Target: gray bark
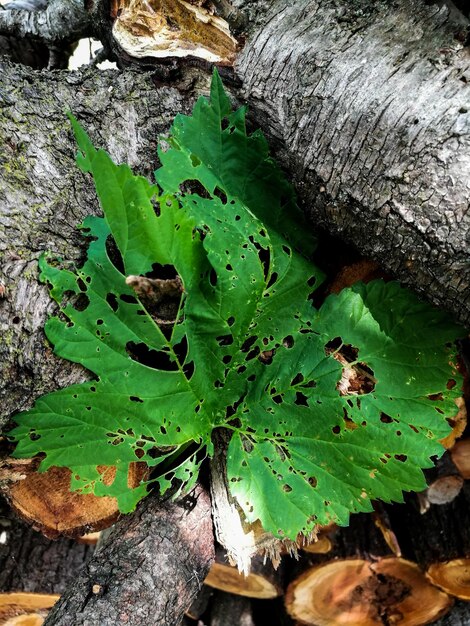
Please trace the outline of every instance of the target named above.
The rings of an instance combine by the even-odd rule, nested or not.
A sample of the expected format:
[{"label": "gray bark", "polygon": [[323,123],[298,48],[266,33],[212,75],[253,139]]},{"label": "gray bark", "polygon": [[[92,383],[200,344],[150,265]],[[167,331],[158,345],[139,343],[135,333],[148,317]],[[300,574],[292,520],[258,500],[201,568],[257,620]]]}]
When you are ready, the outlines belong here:
[{"label": "gray bark", "polygon": [[241,93],[249,102],[254,118],[277,144],[278,155],[296,181],[300,199],[315,223],[354,243],[362,253],[378,260],[383,267],[433,301],[453,311],[466,325],[470,319],[470,57],[464,43],[468,21],[445,6],[400,0],[395,2],[359,0],[352,2],[333,0],[273,0],[266,22],[252,34],[237,61],[236,70],[242,81]]},{"label": "gray bark", "polygon": [[214,557],[214,547],[209,497],[201,487],[196,487],[189,495],[177,502],[159,502],[155,497],[148,497],[139,507],[133,516],[128,516],[117,523],[108,537],[52,610],[45,622],[45,626],[113,626],[124,624],[139,626],[176,626],[181,623],[184,614],[199,591]]},{"label": "gray bark", "polygon": [[96,144],[107,149],[117,161],[125,161],[144,174],[150,175],[156,165],[157,136],[168,129],[177,112],[189,110],[194,100],[174,87],[155,89],[150,76],[129,72],[108,71],[58,72],[44,74],[3,62],[0,66],[0,279],[5,287],[5,295],[0,301],[0,426],[16,411],[30,407],[37,396],[85,379],[87,375],[83,369],[54,356],[42,330],[48,315],[55,309],[45,285],[37,283],[37,259],[45,249],[70,260],[79,259],[83,253],[84,241],[76,227],[89,214],[99,212],[99,206],[89,178],[82,175],[74,163],[76,148],[65,113],[68,108],[83,122]]}]

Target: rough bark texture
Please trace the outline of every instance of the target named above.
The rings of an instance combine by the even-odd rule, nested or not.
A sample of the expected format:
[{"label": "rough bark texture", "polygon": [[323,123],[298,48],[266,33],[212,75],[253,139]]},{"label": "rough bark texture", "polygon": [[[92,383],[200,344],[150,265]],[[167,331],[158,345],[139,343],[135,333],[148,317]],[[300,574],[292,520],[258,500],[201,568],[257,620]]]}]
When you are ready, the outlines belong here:
[{"label": "rough bark texture", "polygon": [[115,626],[119,624],[165,626],[181,624],[184,613],[196,596],[214,558],[213,538],[209,496],[199,485],[188,496],[177,502],[159,502],[155,497],[148,497],[133,516],[129,516],[120,521],[84,568],[74,584],[67,591],[48,616],[45,626]]},{"label": "rough bark texture", "polygon": [[[194,99],[173,88],[156,88],[149,74],[92,71],[41,73],[0,62],[0,282],[6,287],[5,297],[0,299],[0,427],[13,412],[30,407],[35,398],[44,393],[85,379],[86,373],[80,367],[54,357],[42,330],[47,316],[55,309],[46,287],[38,283],[37,259],[45,249],[73,261],[83,254],[84,241],[76,227],[90,213],[100,211],[97,199],[88,177],[83,176],[74,163],[76,148],[65,113],[68,108],[83,122],[96,144],[108,150],[115,159],[126,162],[148,176],[156,165],[157,135],[167,131],[177,111],[187,111]],[[189,86],[194,79],[190,74],[182,87]]]},{"label": "rough bark texture", "polygon": [[93,553],[94,548],[69,539],[62,538],[56,541],[49,540],[14,517],[4,501],[0,499],[0,532],[4,533],[4,542],[0,543],[0,592],[24,591],[24,592],[60,594],[64,592],[67,586],[75,580],[80,569]]},{"label": "rough bark texture", "polygon": [[242,81],[242,92],[250,104],[254,118],[277,144],[279,155],[294,177],[302,200],[313,221],[354,242],[361,251],[377,259],[387,269],[437,303],[452,309],[464,323],[470,322],[470,228],[469,197],[470,163],[470,53],[464,45],[468,23],[458,12],[450,15],[448,7],[405,0],[394,2],[360,0],[344,2],[335,0],[273,0],[266,23],[252,34],[235,67]]}]

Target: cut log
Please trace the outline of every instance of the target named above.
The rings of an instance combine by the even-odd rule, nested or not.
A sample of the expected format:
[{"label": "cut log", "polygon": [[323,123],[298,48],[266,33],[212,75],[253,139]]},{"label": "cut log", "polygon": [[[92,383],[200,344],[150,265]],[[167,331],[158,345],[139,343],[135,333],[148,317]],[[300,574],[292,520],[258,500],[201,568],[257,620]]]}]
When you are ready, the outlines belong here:
[{"label": "cut log", "polygon": [[223,549],[219,548],[216,552],[216,559],[211,568],[205,580],[205,584],[216,589],[229,593],[253,598],[264,599],[269,599],[274,598],[282,594],[283,590],[283,569],[282,564],[276,571],[270,562],[264,562],[263,557],[259,556],[252,558],[250,573],[246,576],[239,572],[237,568],[231,565],[225,557]]},{"label": "cut log", "polygon": [[456,559],[441,563],[434,563],[427,570],[426,575],[431,582],[445,591],[449,594],[463,600],[470,601],[470,557],[463,559]]},{"label": "cut log", "polygon": [[52,594],[43,594],[19,592],[17,593],[0,593],[0,623],[4,626],[41,626],[50,609],[58,601],[60,596]]},{"label": "cut log", "polygon": [[248,598],[219,591],[214,596],[211,604],[210,621],[210,626],[255,626],[252,609],[252,603]]},{"label": "cut log", "polygon": [[291,616],[302,623],[317,626],[335,626],[339,624],[351,624],[365,626],[378,626],[387,623],[399,623],[405,626],[420,626],[429,623],[445,614],[452,605],[452,601],[447,594],[440,591],[428,582],[416,564],[392,556],[374,563],[360,559],[339,560],[310,569],[289,585],[285,600],[287,609]]},{"label": "cut log", "polygon": [[[86,533],[100,530],[109,526],[117,520],[120,515],[116,499],[109,497],[98,497],[91,494],[84,495],[70,490],[71,471],[66,468],[53,467],[42,473],[36,471],[37,463],[25,464],[21,463],[21,479],[8,483],[8,476],[4,476],[4,486],[0,489],[18,515],[47,537],[54,538],[63,535],[76,538]],[[130,467],[128,480],[130,486],[136,487],[148,472],[145,464],[135,463]],[[115,473],[115,468],[102,468],[111,483]],[[15,469],[17,462],[13,458],[12,463]],[[17,470],[13,469],[11,473],[16,474]]]}]

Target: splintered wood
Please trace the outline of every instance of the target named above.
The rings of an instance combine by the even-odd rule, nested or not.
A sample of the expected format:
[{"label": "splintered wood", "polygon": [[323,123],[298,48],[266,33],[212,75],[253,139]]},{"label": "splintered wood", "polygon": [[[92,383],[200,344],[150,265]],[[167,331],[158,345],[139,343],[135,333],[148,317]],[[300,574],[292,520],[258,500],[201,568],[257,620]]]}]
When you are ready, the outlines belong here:
[{"label": "splintered wood", "polygon": [[118,0],[114,5],[115,20],[112,31],[115,40],[127,54],[135,58],[197,57],[212,63],[222,63],[229,64],[233,63],[238,41],[231,35],[227,22],[216,15],[201,2],[189,2],[182,0]]}]

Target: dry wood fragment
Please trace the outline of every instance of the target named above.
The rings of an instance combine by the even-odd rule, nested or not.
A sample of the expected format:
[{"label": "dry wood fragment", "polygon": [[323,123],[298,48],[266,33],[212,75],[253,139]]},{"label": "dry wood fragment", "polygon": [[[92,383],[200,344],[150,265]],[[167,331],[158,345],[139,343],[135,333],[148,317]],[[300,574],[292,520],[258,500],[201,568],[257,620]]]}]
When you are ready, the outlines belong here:
[{"label": "dry wood fragment", "polygon": [[447,594],[440,591],[428,582],[416,564],[400,558],[391,557],[382,559],[374,563],[361,559],[339,560],[315,567],[307,571],[289,585],[285,600],[286,607],[290,615],[303,624],[318,626],[336,626],[340,624],[348,624],[356,626],[381,626],[385,623],[406,626],[422,626],[435,620],[446,613],[452,605],[452,601]]},{"label": "dry wood fragment", "polygon": [[[230,434],[219,429],[213,437],[215,450],[211,465],[211,482],[212,512],[217,540],[225,550],[230,564],[237,566],[240,572],[249,573],[252,559],[259,555],[263,555],[272,561],[276,567],[279,563],[282,555],[286,552],[297,554],[297,543],[287,540],[280,540],[264,530],[260,522],[250,523],[246,522],[242,511],[235,500],[230,495],[226,472],[226,451]],[[313,539],[314,533],[307,540]]]},{"label": "dry wood fragment", "polygon": [[460,474],[465,480],[470,479],[470,439],[463,439],[454,445],[450,452],[451,457],[454,464],[460,473]]},{"label": "dry wood fragment", "polygon": [[0,624],[4,626],[40,626],[43,622],[49,610],[58,600],[60,596],[55,594],[44,594],[36,593],[19,592],[15,593],[0,593]]},{"label": "dry wood fragment", "polygon": [[257,556],[252,559],[250,573],[246,576],[238,571],[236,567],[232,566],[225,557],[223,550],[219,548],[216,552],[216,559],[211,568],[205,580],[205,584],[216,589],[237,595],[261,599],[267,599],[274,598],[282,594],[283,586],[283,567],[279,567],[276,571],[270,562],[265,562],[261,556]]},{"label": "dry wood fragment", "polygon": [[470,558],[460,558],[451,560],[447,562],[440,562],[432,564],[427,570],[426,575],[430,581],[451,595],[466,601],[470,601]]},{"label": "dry wood fragment", "polygon": [[112,30],[113,37],[122,50],[133,58],[141,58],[152,57],[156,59],[171,57],[195,57],[214,63],[233,63],[238,41],[231,35],[228,23],[223,19],[212,13],[200,3],[193,3],[182,0],[118,0],[115,4],[113,17],[115,18]]},{"label": "dry wood fragment", "polygon": [[451,449],[455,444],[457,439],[462,436],[467,425],[467,413],[465,399],[462,397],[455,399],[458,409],[457,415],[447,419],[452,428],[451,433],[439,442],[447,449]]}]

